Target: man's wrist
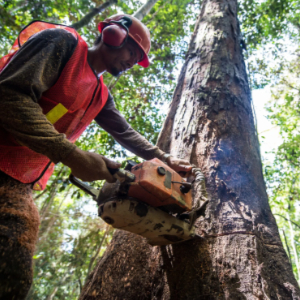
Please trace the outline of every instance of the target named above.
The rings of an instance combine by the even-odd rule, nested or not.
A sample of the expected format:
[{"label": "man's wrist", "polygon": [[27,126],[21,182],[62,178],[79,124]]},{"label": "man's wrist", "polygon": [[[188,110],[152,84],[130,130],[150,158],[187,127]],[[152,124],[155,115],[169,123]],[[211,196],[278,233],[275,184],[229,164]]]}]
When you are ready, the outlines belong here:
[{"label": "man's wrist", "polygon": [[74,145],[75,147],[70,151],[68,155],[64,157],[65,158],[61,160],[61,164],[62,163],[70,168],[72,168],[74,164],[80,160],[81,149]]},{"label": "man's wrist", "polygon": [[168,158],[171,157],[171,154],[165,153],[161,156],[160,160],[163,162],[167,163]]},{"label": "man's wrist", "polygon": [[72,143],[66,139],[65,138],[62,142],[57,144],[56,146],[55,153],[52,149],[51,153],[52,151],[54,155],[51,156],[47,155],[50,159],[50,160],[56,164],[56,163],[60,162],[65,163],[62,161],[66,160],[77,147]]}]

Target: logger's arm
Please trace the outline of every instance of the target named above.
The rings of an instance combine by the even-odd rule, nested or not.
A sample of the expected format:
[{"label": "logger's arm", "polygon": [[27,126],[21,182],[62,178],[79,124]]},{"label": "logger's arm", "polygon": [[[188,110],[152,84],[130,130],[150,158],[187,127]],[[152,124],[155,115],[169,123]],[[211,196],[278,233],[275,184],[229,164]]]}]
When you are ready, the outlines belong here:
[{"label": "logger's arm", "polygon": [[56,131],[52,124],[48,121],[41,108],[38,102],[43,92],[49,89],[57,80],[62,70],[72,53],[76,45],[76,39],[64,30],[54,31],[45,30],[28,40],[15,55],[10,62],[4,69],[0,75],[0,126],[16,138],[22,144],[33,150],[46,156],[55,163],[60,161],[70,153],[75,147],[72,143],[67,140],[64,135]]},{"label": "logger's arm", "polygon": [[189,172],[192,168],[188,161],[180,159],[175,158],[171,156],[165,157],[166,154],[160,149],[156,146],[154,146],[128,124],[126,120],[116,108],[113,99],[111,95],[109,94],[107,102],[102,110],[95,119],[98,124],[106,131],[112,135],[117,142],[130,151],[140,157],[146,160],[149,160],[154,158],[158,158],[167,162],[169,166],[173,168],[176,172]]}]

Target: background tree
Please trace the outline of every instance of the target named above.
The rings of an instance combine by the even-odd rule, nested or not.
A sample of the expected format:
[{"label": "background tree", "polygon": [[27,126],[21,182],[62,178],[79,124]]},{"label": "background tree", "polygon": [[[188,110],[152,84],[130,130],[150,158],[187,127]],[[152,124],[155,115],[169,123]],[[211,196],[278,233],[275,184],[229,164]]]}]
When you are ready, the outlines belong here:
[{"label": "background tree", "polygon": [[[208,0],[203,2],[186,57],[173,98],[170,109],[158,142],[159,147],[172,154],[189,160],[203,170],[207,181],[207,188],[210,201],[205,217],[197,222],[198,232],[205,238],[167,247],[152,247],[146,244],[143,238],[120,231],[116,232],[110,245],[89,279],[80,299],[191,299],[277,299],[299,299],[300,292],[287,256],[281,243],[276,223],[269,206],[262,171],[259,147],[251,106],[251,95],[242,53],[240,32],[237,16],[237,0]],[[199,206],[200,193],[195,189],[194,206]]]},{"label": "background tree", "polygon": [[[293,270],[299,284],[299,223],[299,199],[298,195],[299,177],[299,125],[299,80],[299,40],[300,18],[299,13],[300,5],[299,1],[269,1],[261,2],[257,7],[250,1],[244,1],[240,4],[249,11],[249,16],[242,18],[244,35],[248,45],[248,65],[253,86],[258,87],[269,85],[272,95],[268,104],[269,117],[274,125],[273,129],[279,128],[282,143],[277,149],[267,154],[263,153],[264,161],[264,174],[267,185],[271,208],[275,216],[285,248],[293,265]],[[265,133],[261,133],[260,139],[263,144]],[[252,24],[256,20],[255,30]],[[271,156],[271,160],[266,158]]]},{"label": "background tree", "polygon": [[283,142],[275,152],[275,159],[272,165],[268,164],[265,168],[265,174],[270,192],[270,203],[279,225],[286,249],[290,257],[296,277],[300,279],[299,256],[299,235],[300,231],[299,206],[299,177],[300,173],[299,154],[299,143],[300,139],[299,128],[300,123],[299,104],[300,81],[299,80],[300,71],[299,58],[299,52],[295,52],[290,62],[283,63],[282,73],[279,80],[272,89],[272,100],[269,102],[268,107],[273,124],[280,128],[280,134]]}]

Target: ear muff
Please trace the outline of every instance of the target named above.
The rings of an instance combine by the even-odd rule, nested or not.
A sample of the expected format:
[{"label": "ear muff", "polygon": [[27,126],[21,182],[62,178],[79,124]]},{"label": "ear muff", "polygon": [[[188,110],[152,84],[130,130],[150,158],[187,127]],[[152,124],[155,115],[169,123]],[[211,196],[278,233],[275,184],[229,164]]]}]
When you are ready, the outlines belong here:
[{"label": "ear muff", "polygon": [[103,42],[107,45],[114,48],[118,48],[122,47],[124,43],[126,43],[128,37],[129,29],[127,29],[131,26],[132,22],[132,21],[129,17],[125,16],[123,18],[118,21],[112,21],[103,29],[102,34]]},{"label": "ear muff", "polygon": [[123,44],[127,39],[128,34],[126,30],[118,25],[113,24],[108,26],[103,29],[102,34],[103,41],[106,45],[114,47],[119,47],[123,45]]}]

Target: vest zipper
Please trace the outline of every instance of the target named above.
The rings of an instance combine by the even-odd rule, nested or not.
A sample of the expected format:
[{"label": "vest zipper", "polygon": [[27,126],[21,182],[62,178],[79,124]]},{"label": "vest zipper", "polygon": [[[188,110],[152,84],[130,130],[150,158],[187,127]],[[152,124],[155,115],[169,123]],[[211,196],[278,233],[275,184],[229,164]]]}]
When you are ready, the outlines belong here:
[{"label": "vest zipper", "polygon": [[[97,90],[99,86],[100,80],[94,70],[91,66],[88,60],[87,61],[89,66],[91,70],[96,78],[97,82],[97,85],[93,93],[91,100],[82,117],[81,118],[79,124],[82,121],[87,112],[91,105],[93,101]],[[73,131],[70,136],[71,137],[74,133],[74,131]]]},{"label": "vest zipper", "polygon": [[31,188],[33,188],[35,183],[39,181],[45,173],[49,167],[51,163],[51,160],[46,166],[42,172],[41,173],[36,180],[31,183]]},{"label": "vest zipper", "polygon": [[95,76],[97,81],[97,85],[95,89],[91,100],[81,119],[81,121],[84,117],[86,113],[91,105],[93,101],[97,90],[99,86],[100,80],[94,70],[91,66],[88,60],[87,59],[88,64],[91,69],[91,70]]},{"label": "vest zipper", "polygon": [[[96,75],[95,73],[94,73],[97,79],[97,85],[95,89],[90,102],[83,115],[81,118],[79,124],[82,121],[87,112],[91,105],[93,101],[97,90],[99,86],[100,81]],[[76,127],[72,133],[71,133],[70,137],[72,137],[74,133],[76,133],[77,132]]]},{"label": "vest zipper", "polygon": [[100,81],[97,76],[97,85],[92,96],[92,98],[82,117],[81,120],[82,120],[90,107],[94,99],[96,93],[99,86]]}]

